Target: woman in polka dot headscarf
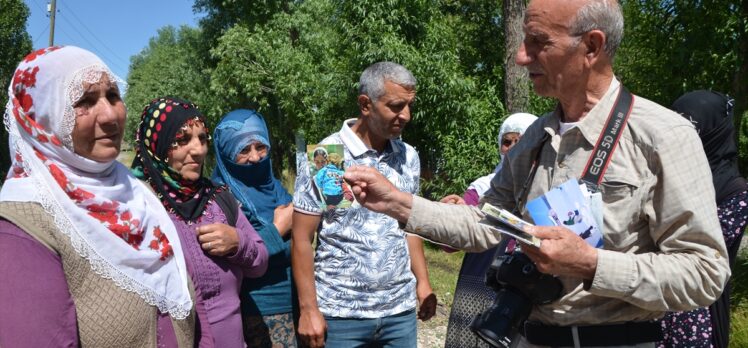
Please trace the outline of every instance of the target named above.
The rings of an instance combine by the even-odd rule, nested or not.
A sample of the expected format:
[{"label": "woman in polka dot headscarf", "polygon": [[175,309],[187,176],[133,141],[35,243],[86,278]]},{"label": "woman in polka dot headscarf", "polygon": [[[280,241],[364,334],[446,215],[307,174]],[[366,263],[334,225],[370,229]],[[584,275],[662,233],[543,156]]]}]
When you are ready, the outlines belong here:
[{"label": "woman in polka dot headscarf", "polygon": [[201,345],[224,347],[244,347],[241,318],[239,308],[239,289],[243,277],[255,278],[263,275],[267,267],[268,255],[264,243],[241,211],[233,195],[224,188],[214,184],[201,174],[208,149],[209,132],[203,115],[193,103],[179,98],[165,97],[152,100],[144,109],[136,138],[138,146],[132,169],[134,175],[148,183],[167,209],[176,227],[184,253],[188,270],[195,286],[197,299],[196,308],[200,321]]}]

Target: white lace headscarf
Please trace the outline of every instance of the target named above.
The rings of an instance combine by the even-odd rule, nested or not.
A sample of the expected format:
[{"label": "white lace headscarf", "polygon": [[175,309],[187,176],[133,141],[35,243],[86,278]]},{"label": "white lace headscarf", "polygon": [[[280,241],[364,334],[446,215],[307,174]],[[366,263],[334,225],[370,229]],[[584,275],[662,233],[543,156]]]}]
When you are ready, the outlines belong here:
[{"label": "white lace headscarf", "polygon": [[[526,130],[537,118],[536,116],[528,113],[515,113],[506,118],[504,122],[502,123],[497,140],[499,150],[501,147],[502,139],[505,133],[519,133],[520,137]],[[500,161],[492,173],[475,180],[474,182],[469,185],[468,189],[475,189],[477,193],[481,196],[489,189],[492,178],[498,173],[501,167],[504,155],[499,152],[500,157]]]},{"label": "white lace headscarf", "polygon": [[186,267],[179,239],[175,227],[161,203],[140,181],[133,177],[125,166],[114,160],[104,163],[91,160],[78,155],[74,151],[72,133],[76,120],[73,106],[85,92],[84,85],[98,83],[104,75],[108,75],[110,81],[118,81],[102,61],[92,53],[75,46],[44,48],[27,56],[17,67],[8,90],[9,97],[4,116],[4,124],[10,136],[10,150],[13,162],[0,194],[0,201],[37,202],[51,215],[58,230],[68,237],[76,252],[90,262],[93,271],[105,278],[113,280],[118,287],[138,294],[144,301],[177,319],[183,319],[189,314],[192,304],[188,288]]}]

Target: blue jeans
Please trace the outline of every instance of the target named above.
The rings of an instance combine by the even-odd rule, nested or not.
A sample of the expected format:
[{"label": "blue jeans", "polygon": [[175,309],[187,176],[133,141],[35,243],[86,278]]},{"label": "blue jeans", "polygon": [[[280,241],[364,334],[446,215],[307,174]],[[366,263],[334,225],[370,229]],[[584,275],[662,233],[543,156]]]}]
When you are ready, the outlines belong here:
[{"label": "blue jeans", "polygon": [[369,319],[347,318],[325,317],[328,327],[325,348],[380,347],[401,347],[408,348],[417,346],[417,326],[415,309],[398,314],[381,318]]}]

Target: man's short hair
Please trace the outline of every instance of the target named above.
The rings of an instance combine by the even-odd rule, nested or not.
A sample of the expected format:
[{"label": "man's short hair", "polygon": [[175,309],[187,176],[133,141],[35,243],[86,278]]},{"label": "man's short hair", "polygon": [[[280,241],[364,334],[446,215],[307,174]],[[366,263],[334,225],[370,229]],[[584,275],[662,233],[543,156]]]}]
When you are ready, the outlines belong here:
[{"label": "man's short hair", "polygon": [[570,31],[571,35],[580,35],[595,29],[602,31],[606,37],[606,41],[603,49],[612,60],[617,49],[622,41],[624,29],[624,20],[621,8],[617,0],[590,0],[579,9],[575,17],[571,22]]},{"label": "man's short hair", "polygon": [[360,77],[359,84],[359,94],[368,96],[373,101],[375,101],[384,94],[384,86],[386,80],[408,89],[414,89],[416,85],[416,80],[412,73],[406,68],[399,64],[386,61],[374,63],[363,71]]}]

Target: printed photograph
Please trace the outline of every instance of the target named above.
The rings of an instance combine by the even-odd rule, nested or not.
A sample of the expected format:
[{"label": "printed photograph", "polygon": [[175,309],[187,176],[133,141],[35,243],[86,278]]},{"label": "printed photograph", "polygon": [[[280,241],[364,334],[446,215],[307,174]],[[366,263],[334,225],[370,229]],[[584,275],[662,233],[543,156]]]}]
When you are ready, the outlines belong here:
[{"label": "printed photograph", "polygon": [[350,207],[354,201],[353,193],[343,179],[343,175],[345,171],[344,148],[340,143],[333,145],[307,145],[307,151],[309,166],[310,176],[321,207],[326,210],[342,209]]},{"label": "printed photograph", "polygon": [[528,245],[532,245],[536,247],[540,247],[540,239],[531,235],[525,231],[525,228],[532,225],[518,217],[503,209],[494,206],[489,203],[485,203],[481,210],[486,216],[485,218],[479,221],[479,223],[489,227],[496,231],[514,238],[518,241]]},{"label": "printed photograph", "polygon": [[595,221],[588,203],[582,194],[580,186],[575,179],[566,182],[560,186],[551,190],[542,196],[528,202],[527,209],[535,224],[542,226],[560,226],[568,228],[584,239],[590,245],[598,248],[603,246],[602,236]]}]

